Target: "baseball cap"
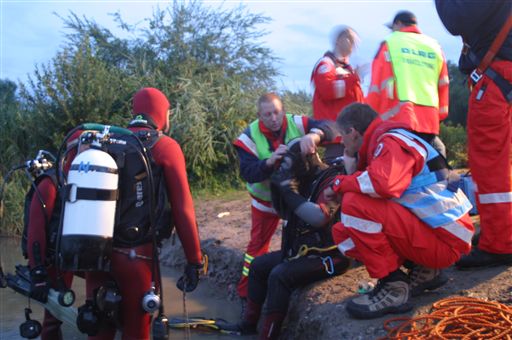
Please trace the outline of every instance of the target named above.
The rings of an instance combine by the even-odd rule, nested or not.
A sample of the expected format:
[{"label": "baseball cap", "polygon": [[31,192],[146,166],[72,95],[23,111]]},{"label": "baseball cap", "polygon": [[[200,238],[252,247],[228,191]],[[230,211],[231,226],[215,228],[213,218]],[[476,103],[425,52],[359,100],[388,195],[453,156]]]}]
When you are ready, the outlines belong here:
[{"label": "baseball cap", "polygon": [[392,22],[385,24],[389,29],[392,29],[393,24],[397,23],[399,21],[404,24],[407,25],[417,24],[417,20],[415,15],[412,12],[404,10],[397,13],[394,18]]}]

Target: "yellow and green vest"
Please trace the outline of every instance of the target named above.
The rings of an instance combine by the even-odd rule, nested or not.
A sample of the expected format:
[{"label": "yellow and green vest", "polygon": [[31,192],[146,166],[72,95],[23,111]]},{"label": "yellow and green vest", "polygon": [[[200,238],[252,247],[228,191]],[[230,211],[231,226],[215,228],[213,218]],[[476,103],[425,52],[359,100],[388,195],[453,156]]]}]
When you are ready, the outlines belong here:
[{"label": "yellow and green vest", "polygon": [[434,107],[438,107],[439,102],[438,93],[438,82],[443,63],[443,58],[441,49],[438,43],[433,39],[422,34],[417,34],[405,32],[394,32],[385,39],[387,43],[396,84],[397,93],[399,101],[408,101],[418,105]]},{"label": "yellow and green vest", "polygon": [[[259,119],[254,121],[249,125],[250,139],[254,142],[256,149],[256,156],[261,160],[270,158],[273,152],[267,139],[259,129]],[[286,114],[287,123],[287,127],[284,139],[284,145],[294,139],[304,135],[304,129],[302,126],[302,117],[290,114]],[[271,202],[270,183],[268,179],[261,182],[253,183],[247,183],[246,186],[250,194],[255,197],[264,201]]]}]

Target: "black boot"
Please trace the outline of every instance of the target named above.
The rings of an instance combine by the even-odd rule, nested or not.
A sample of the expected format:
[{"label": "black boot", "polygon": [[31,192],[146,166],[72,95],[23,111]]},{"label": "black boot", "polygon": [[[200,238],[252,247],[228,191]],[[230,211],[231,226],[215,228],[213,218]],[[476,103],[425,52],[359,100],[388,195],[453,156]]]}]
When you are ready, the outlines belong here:
[{"label": "black boot", "polygon": [[455,264],[457,268],[462,270],[467,269],[479,267],[488,267],[500,265],[512,265],[512,254],[499,254],[487,252],[474,247],[468,255],[464,256]]}]

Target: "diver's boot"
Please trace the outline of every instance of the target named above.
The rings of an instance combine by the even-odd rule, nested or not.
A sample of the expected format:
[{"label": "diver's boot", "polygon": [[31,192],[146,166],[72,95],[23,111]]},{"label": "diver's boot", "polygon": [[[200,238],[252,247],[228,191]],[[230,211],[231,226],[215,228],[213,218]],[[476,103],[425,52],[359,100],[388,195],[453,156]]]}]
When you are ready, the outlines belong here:
[{"label": "diver's boot", "polygon": [[279,338],[281,327],[286,315],[283,313],[278,312],[276,313],[272,313],[267,315],[266,314],[264,318],[261,332],[259,336],[259,340],[274,340]]},{"label": "diver's boot", "polygon": [[261,314],[261,310],[262,306],[254,302],[248,297],[245,307],[244,314],[242,320],[239,325],[241,333],[243,335],[257,334],[257,325]]}]

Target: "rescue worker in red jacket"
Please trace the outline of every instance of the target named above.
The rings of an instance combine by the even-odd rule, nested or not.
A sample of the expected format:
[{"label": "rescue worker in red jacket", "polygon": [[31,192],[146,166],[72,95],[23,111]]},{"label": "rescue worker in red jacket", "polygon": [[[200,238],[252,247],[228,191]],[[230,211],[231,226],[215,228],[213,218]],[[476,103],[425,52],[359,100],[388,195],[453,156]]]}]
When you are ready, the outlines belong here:
[{"label": "rescue worker in red jacket", "polygon": [[478,211],[480,215],[480,235],[477,247],[473,248],[470,255],[464,257],[456,264],[461,268],[465,268],[506,264],[512,264],[512,84],[512,31],[504,32],[502,45],[496,47],[494,58],[489,59],[490,63],[483,73],[476,70],[490,49],[499,32],[512,15],[512,1],[436,1],[436,8],[442,22],[451,34],[461,36],[464,41],[464,49],[459,60],[459,69],[466,74],[471,74],[470,81],[471,94],[469,100],[467,125],[469,166],[477,188],[476,194]]},{"label": "rescue worker in red jacket", "polygon": [[[359,76],[349,63],[349,58],[359,39],[357,33],[351,28],[347,26],[341,25],[333,28],[331,35],[332,51],[326,52],[322,58],[318,60],[313,69],[311,77],[311,83],[314,89],[314,93],[312,102],[313,110],[313,117],[316,119],[327,119],[335,122],[337,116],[342,110],[346,106],[354,102],[364,102],[364,97]],[[330,143],[326,143],[325,148],[324,159],[328,160],[339,156],[339,139]]]},{"label": "rescue worker in red jacket", "polygon": [[[249,267],[254,258],[268,252],[271,238],[277,228],[280,218],[272,207],[270,191],[270,176],[287,150],[286,144],[293,139],[300,137],[308,133],[316,134],[323,140],[330,140],[334,138],[335,130],[328,122],[315,121],[305,116],[298,116],[285,113],[283,104],[279,96],[273,93],[267,93],[258,99],[258,119],[252,122],[234,142],[240,161],[240,174],[247,183],[247,188],[252,198],[251,209],[251,218],[252,222],[249,243],[245,254],[241,278],[237,288],[239,296],[244,299],[247,297]],[[303,139],[308,142],[301,142],[301,149],[306,153],[312,153],[317,149],[311,139]]]},{"label": "rescue worker in red jacket", "polygon": [[[27,229],[27,249],[28,261],[30,269],[31,285],[31,297],[45,303],[47,302],[49,289],[71,288],[73,274],[69,272],[63,272],[57,271],[54,265],[55,261],[55,250],[60,218],[60,201],[58,198],[58,192],[53,169],[50,169],[36,178],[36,190],[38,191],[33,193],[29,208],[29,215]],[[42,340],[54,340],[62,339],[61,322],[45,309],[41,335]]]},{"label": "rescue worker in red jacket", "polygon": [[[375,288],[369,293],[353,299],[346,306],[348,313],[357,318],[374,318],[389,313],[398,313],[410,310],[409,295],[415,296],[427,289],[434,289],[444,284],[448,279],[439,270],[452,264],[471,250],[471,240],[474,228],[468,213],[472,205],[458,186],[459,181],[448,169],[445,159],[426,141],[409,129],[406,124],[395,122],[382,122],[367,104],[352,104],[341,113],[337,120],[337,125],[345,144],[345,154],[359,157],[356,171],[349,175],[336,176],[332,187],[323,192],[331,197],[342,194],[341,222],[333,227],[333,237],[342,253],[363,263],[371,277],[379,280]],[[407,275],[399,268],[407,262],[414,264]]]},{"label": "rescue worker in red jacket", "polygon": [[[110,272],[87,272],[86,277],[87,298],[91,298],[95,289],[103,285],[108,281],[113,279],[118,286],[121,297],[120,306],[122,339],[150,339],[151,315],[142,309],[142,300],[145,294],[151,289],[152,271],[154,250],[151,239],[144,238],[144,243],[135,242],[133,247],[127,247],[116,245],[116,236],[117,230],[115,230]],[[193,203],[186,172],[184,155],[178,143],[168,135],[162,135],[151,148],[150,153],[156,165],[161,168],[163,175],[169,203],[172,207],[172,219],[181,242],[188,262],[185,268],[184,276],[177,283],[178,289],[191,291],[196,288],[199,278],[199,270],[202,266],[202,259]],[[131,131],[148,130],[156,130],[162,132],[168,132],[170,127],[169,119],[170,111],[170,104],[166,97],[160,90],[153,88],[143,88],[136,93],[133,98],[132,113],[134,118],[128,127]],[[116,332],[115,327],[102,329],[98,335],[89,339],[113,339]]]},{"label": "rescue worker in red jacket", "polygon": [[428,140],[442,155],[446,156],[445,146],[439,138],[439,123],[448,116],[449,94],[449,80],[446,62],[439,44],[433,39],[421,33],[417,25],[417,20],[414,14],[408,11],[402,11],[396,14],[392,23],[387,25],[393,31],[382,43],[372,64],[372,73],[370,87],[365,101],[384,119],[404,123],[409,129],[422,134],[423,138]]},{"label": "rescue worker in red jacket", "polygon": [[314,86],[313,105],[313,117],[316,119],[328,119],[334,121],[341,110],[350,103],[357,102],[363,102],[364,96],[361,87],[360,80],[358,75],[349,63],[349,59],[358,39],[357,33],[351,28],[347,26],[336,26],[331,34],[333,50],[326,52],[322,58],[315,65],[311,77],[312,85]]}]

